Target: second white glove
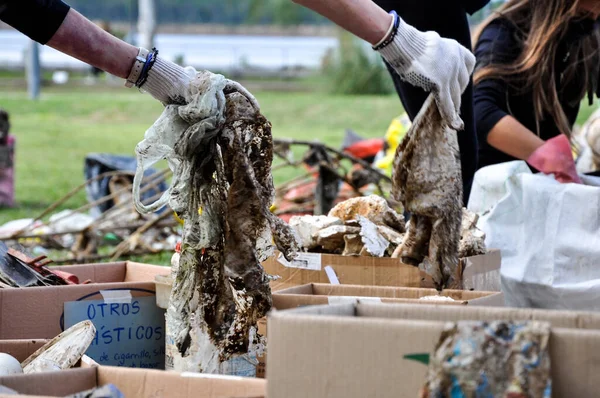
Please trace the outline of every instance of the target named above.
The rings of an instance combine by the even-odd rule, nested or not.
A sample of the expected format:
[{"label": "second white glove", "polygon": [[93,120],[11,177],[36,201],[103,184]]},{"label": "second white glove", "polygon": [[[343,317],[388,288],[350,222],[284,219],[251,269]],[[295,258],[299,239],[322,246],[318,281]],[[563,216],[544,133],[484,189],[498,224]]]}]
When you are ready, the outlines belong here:
[{"label": "second white glove", "polygon": [[469,83],[471,74],[475,65],[475,57],[471,52],[454,40],[442,38],[435,32],[422,32],[409,25],[396,15],[398,26],[389,38],[382,40],[383,44],[373,46],[396,71],[402,79],[411,84],[422,88],[427,91],[433,91],[441,114],[450,127],[456,130],[462,130],[465,126],[460,116],[461,96]]}]

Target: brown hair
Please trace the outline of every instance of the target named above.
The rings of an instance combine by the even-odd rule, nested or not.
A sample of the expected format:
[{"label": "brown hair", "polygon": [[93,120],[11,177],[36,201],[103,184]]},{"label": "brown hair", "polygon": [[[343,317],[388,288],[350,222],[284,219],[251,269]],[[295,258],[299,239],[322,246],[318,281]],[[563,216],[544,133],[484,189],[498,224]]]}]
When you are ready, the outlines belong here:
[{"label": "brown hair", "polygon": [[[533,102],[538,133],[539,136],[539,125],[545,112],[551,114],[561,133],[570,138],[571,128],[560,103],[556,83],[555,59],[560,41],[565,37],[570,23],[585,16],[579,10],[579,0],[510,0],[479,26],[474,35],[473,42],[477,42],[482,31],[490,22],[498,18],[502,18],[517,28],[517,36],[522,52],[513,63],[505,64],[489,64],[477,70],[474,75],[475,84],[487,79],[501,79],[520,90],[529,90],[533,92]],[[578,76],[584,78],[578,102],[587,94],[593,93],[599,64],[598,51],[600,40],[598,29],[594,29],[593,34],[584,37],[570,44],[568,51],[570,62],[560,80],[566,83]]]}]

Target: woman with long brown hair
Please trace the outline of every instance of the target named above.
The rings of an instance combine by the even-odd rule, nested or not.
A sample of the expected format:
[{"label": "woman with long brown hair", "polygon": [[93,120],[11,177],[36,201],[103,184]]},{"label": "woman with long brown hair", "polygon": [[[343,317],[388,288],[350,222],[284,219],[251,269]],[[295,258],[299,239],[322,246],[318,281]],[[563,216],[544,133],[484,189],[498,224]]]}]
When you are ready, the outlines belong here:
[{"label": "woman with long brown hair", "polygon": [[579,182],[570,148],[571,133],[583,98],[588,95],[590,102],[598,91],[598,78],[600,74],[600,26],[597,22],[600,11],[600,0],[510,0],[482,25],[474,39],[477,62],[474,77],[474,100],[476,123],[479,145],[479,167],[520,159],[525,160],[534,168],[547,174],[554,174],[560,182]]}]

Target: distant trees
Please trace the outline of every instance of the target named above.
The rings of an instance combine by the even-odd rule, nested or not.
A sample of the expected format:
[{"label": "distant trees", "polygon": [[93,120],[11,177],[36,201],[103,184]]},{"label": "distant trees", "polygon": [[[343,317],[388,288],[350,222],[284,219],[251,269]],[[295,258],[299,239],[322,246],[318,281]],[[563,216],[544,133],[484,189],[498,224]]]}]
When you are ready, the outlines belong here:
[{"label": "distant trees", "polygon": [[[248,23],[257,24],[282,24],[286,25],[303,24],[320,24],[328,22],[315,13],[301,7],[289,0],[155,0],[157,20],[158,23],[204,23],[227,24],[235,25]],[[68,3],[77,9],[89,18],[113,21],[136,21],[138,13],[138,0],[68,0]]]}]

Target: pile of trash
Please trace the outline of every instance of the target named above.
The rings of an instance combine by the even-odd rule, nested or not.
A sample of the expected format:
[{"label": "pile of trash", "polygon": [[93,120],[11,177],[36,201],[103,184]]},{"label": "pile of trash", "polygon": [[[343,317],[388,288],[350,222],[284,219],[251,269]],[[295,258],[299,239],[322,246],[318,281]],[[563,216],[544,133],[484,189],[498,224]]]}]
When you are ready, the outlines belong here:
[{"label": "pile of trash", "polygon": [[[14,288],[65,285],[69,285],[80,284],[79,279],[74,275],[66,272],[55,270],[51,270],[45,266],[49,264],[53,261],[43,256],[39,256],[34,258],[25,253],[23,249],[18,250],[14,248],[10,248],[4,243],[0,241],[0,289],[5,288]],[[88,280],[82,283],[85,284],[92,282]]]},{"label": "pile of trash", "polygon": [[[411,228],[411,222],[405,223],[405,217],[390,207],[385,199],[375,195],[353,198],[337,204],[326,216],[313,216],[309,215],[295,216],[290,219],[290,225],[298,236],[299,242],[305,251],[336,254],[351,256],[398,257],[407,231]],[[461,236],[459,247],[459,258],[486,254],[485,234],[476,227],[478,216],[463,208],[462,213]]]}]

